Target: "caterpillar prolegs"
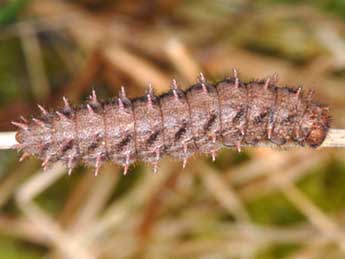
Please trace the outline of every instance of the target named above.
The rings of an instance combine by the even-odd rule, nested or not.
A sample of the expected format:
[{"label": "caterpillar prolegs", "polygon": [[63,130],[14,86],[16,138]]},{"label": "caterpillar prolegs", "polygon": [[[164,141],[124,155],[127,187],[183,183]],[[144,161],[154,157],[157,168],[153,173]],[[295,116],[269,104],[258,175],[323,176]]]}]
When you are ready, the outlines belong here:
[{"label": "caterpillar prolegs", "polygon": [[211,85],[201,73],[197,83],[182,91],[173,79],[170,91],[156,97],[150,85],[145,96],[133,99],[128,98],[122,86],[119,97],[106,101],[99,101],[94,90],[88,102],[77,107],[71,106],[67,99],[63,98],[64,106],[56,111],[50,112],[39,106],[42,113],[41,117],[12,123],[19,127],[16,136],[18,144],[15,148],[23,151],[22,159],[30,154],[43,160],[42,166],[45,168],[53,162],[62,161],[67,165],[69,174],[79,162],[94,166],[96,176],[104,160],[109,160],[123,166],[125,175],[130,165],[136,161],[144,161],[152,164],[155,172],[157,171],[158,163],[162,156],[167,155],[183,161],[184,168],[188,158],[196,153],[209,153],[215,160],[216,152],[224,146],[237,148],[240,152],[241,145],[254,146],[260,143],[269,141],[279,146],[289,143],[315,148],[322,144],[328,132],[330,119],[328,107],[313,101],[311,93],[305,94],[301,88],[278,87],[276,78],[270,77],[264,80],[256,80],[244,83],[239,78],[235,69],[232,76]]}]

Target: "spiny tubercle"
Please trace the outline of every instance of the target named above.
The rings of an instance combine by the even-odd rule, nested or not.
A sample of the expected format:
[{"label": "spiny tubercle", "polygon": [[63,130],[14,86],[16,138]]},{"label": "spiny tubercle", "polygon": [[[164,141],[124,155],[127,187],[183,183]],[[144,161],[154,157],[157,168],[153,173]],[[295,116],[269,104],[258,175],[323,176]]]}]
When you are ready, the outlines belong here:
[{"label": "spiny tubercle", "polygon": [[217,152],[222,146],[235,147],[240,153],[241,145],[254,146],[259,143],[269,141],[279,146],[292,142],[302,146],[306,145],[315,148],[321,145],[327,135],[330,119],[329,108],[312,100],[311,94],[304,94],[300,88],[278,87],[276,77],[244,83],[239,78],[235,69],[232,76],[214,84],[208,83],[201,73],[198,82],[184,91],[177,86],[177,82],[173,79],[170,91],[159,96],[155,96],[151,85],[146,95],[131,100],[127,98],[124,87],[122,87],[118,98],[114,98],[106,102],[99,101],[94,90],[87,103],[73,108],[64,97],[64,107],[54,112],[49,112],[39,105],[42,114],[41,118],[28,120],[22,118],[23,122],[13,122],[19,129],[15,137],[19,144],[14,147],[24,152],[22,158],[32,155],[42,159],[44,168],[56,161],[63,161],[67,166],[70,174],[77,163],[82,162],[95,167],[96,176],[103,162],[107,160],[123,165],[126,175],[129,165],[137,161],[144,161],[152,164],[156,173],[159,161],[164,154],[183,161],[184,168],[188,158],[197,152],[211,154],[214,161]]}]

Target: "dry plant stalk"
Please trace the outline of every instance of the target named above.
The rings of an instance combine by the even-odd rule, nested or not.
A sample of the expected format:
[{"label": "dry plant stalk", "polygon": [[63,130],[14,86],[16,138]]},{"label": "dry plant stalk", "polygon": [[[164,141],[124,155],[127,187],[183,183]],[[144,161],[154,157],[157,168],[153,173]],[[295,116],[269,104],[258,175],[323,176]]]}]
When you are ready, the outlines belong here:
[{"label": "dry plant stalk", "polygon": [[[223,147],[235,147],[240,152],[242,146],[260,146],[268,143],[280,146],[285,145],[296,145],[317,148],[322,144],[328,135],[330,118],[328,107],[313,100],[311,91],[305,94],[301,88],[277,87],[277,75],[261,80],[257,80],[245,83],[238,78],[238,72],[234,70],[233,75],[214,84],[208,83],[203,74],[199,77],[198,82],[184,91],[179,88],[176,81],[172,80],[171,91],[155,97],[151,84],[146,95],[132,100],[127,97],[123,86],[118,97],[104,103],[98,100],[94,90],[87,104],[76,107],[72,107],[67,99],[63,99],[64,107],[54,112],[49,112],[40,105],[42,116],[29,121],[22,117],[23,122],[11,122],[19,128],[15,136],[18,143],[10,147],[24,151],[21,161],[28,156],[33,155],[43,160],[42,166],[46,168],[54,162],[61,161],[67,165],[70,174],[77,163],[81,162],[95,167],[95,176],[106,159],[123,166],[126,175],[129,165],[139,160],[152,164],[156,173],[158,169],[158,163],[164,154],[183,161],[184,168],[188,158],[197,152],[210,154],[214,160],[219,149]],[[343,131],[333,130],[323,146],[342,146]]]}]

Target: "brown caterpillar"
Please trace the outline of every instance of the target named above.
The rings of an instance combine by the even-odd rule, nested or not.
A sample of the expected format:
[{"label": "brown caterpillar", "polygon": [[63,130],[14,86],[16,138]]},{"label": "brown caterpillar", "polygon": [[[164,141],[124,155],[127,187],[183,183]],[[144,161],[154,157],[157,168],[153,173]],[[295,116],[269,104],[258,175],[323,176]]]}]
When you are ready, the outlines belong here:
[{"label": "brown caterpillar", "polygon": [[24,151],[22,159],[30,154],[43,160],[42,166],[46,168],[48,164],[62,160],[67,166],[70,174],[76,164],[81,161],[88,165],[94,165],[96,176],[103,161],[109,160],[124,166],[124,175],[127,172],[129,165],[139,160],[153,164],[155,173],[160,159],[164,154],[182,160],[184,168],[188,158],[196,152],[211,154],[214,161],[216,152],[223,146],[241,148],[241,144],[254,145],[264,141],[269,141],[279,146],[290,142],[315,148],[322,144],[328,132],[330,119],[328,107],[313,101],[310,94],[303,94],[301,88],[279,87],[275,86],[277,79],[271,78],[244,83],[240,81],[234,69],[234,75],[212,85],[200,74],[199,81],[184,91],[178,88],[176,81],[172,81],[171,91],[155,97],[151,85],[145,96],[130,100],[126,96],[123,86],[118,97],[106,102],[99,102],[94,90],[88,103],[74,108],[69,103],[67,99],[63,97],[64,107],[54,112],[47,112],[41,105],[42,116],[38,119],[12,123],[20,128],[15,136],[19,144],[15,148]]}]

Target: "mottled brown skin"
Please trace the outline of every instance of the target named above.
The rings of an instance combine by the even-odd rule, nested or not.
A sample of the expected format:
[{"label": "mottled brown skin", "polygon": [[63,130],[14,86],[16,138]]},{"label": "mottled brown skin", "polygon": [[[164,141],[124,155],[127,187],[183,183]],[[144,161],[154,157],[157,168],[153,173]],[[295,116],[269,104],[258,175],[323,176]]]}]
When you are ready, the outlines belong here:
[{"label": "mottled brown skin", "polygon": [[265,82],[252,82],[246,85],[248,97],[247,95],[249,105],[248,106],[247,114],[246,119],[246,129],[244,139],[245,143],[252,145],[256,145],[259,141],[266,140],[268,136],[268,124],[272,124],[271,118],[274,113],[275,102],[276,96],[276,88],[273,86],[268,86],[266,90],[264,86]]},{"label": "mottled brown skin", "polygon": [[[135,144],[136,137],[133,108],[130,100],[122,98],[120,99],[117,98],[103,105],[104,113],[105,126],[106,138],[106,149],[107,155],[109,160],[115,163],[125,165],[126,161],[130,164],[135,162],[137,156],[136,153],[136,142]],[[119,102],[122,102],[123,106],[120,107]],[[121,138],[117,137],[121,135]]]},{"label": "mottled brown skin", "polygon": [[246,126],[248,105],[247,100],[247,88],[244,83],[238,81],[238,85],[236,87],[235,78],[231,78],[220,82],[216,85],[220,106],[221,114],[222,130],[221,134],[223,141],[224,146],[233,147],[242,142],[244,135]]},{"label": "mottled brown skin", "polygon": [[176,97],[172,89],[167,93],[162,95],[160,99],[160,104],[163,116],[164,133],[165,145],[165,152],[174,158],[181,160],[185,159],[194,154],[197,150],[194,140],[193,135],[191,117],[189,110],[189,106],[188,101],[183,91],[178,89],[176,92]]},{"label": "mottled brown skin", "polygon": [[158,162],[162,153],[164,152],[164,142],[163,125],[161,109],[159,104],[159,100],[157,97],[153,97],[150,106],[148,103],[148,96],[143,96],[145,97],[138,98],[133,101],[133,105],[136,128],[136,147],[137,159],[147,162],[154,163]]},{"label": "mottled brown skin", "polygon": [[221,148],[221,134],[220,109],[217,91],[213,85],[207,84],[205,83],[203,87],[200,83],[190,87],[186,92],[187,100],[189,104],[189,108],[191,119],[191,126],[193,134],[195,144],[198,152],[205,153],[211,153],[216,151]]},{"label": "mottled brown skin", "polygon": [[328,107],[319,104],[306,95],[299,88],[279,87],[269,80],[255,81],[247,83],[241,82],[238,78],[232,77],[219,82],[213,85],[203,80],[184,91],[174,86],[169,92],[157,97],[151,92],[140,98],[129,100],[123,95],[108,102],[99,102],[94,98],[87,104],[74,109],[67,105],[58,111],[44,114],[38,121],[31,120],[25,128],[19,129],[16,136],[20,149],[45,161],[44,165],[60,160],[66,163],[70,170],[79,162],[94,166],[98,169],[104,161],[109,160],[127,167],[139,159],[156,166],[163,154],[185,161],[196,152],[214,154],[223,146],[238,148],[242,145],[253,145],[269,141],[280,146],[290,142],[315,148],[321,145],[327,135],[330,119]]}]

